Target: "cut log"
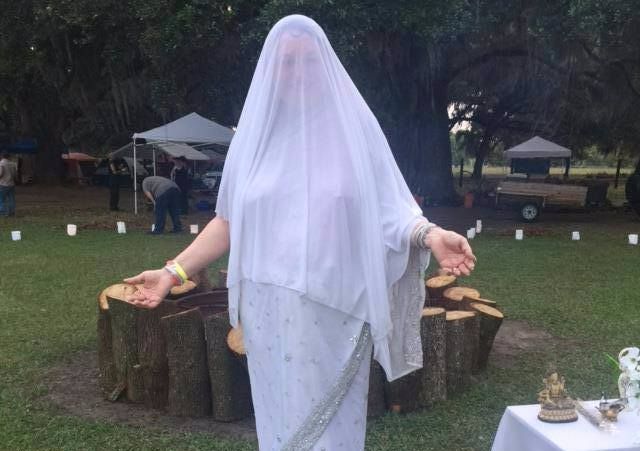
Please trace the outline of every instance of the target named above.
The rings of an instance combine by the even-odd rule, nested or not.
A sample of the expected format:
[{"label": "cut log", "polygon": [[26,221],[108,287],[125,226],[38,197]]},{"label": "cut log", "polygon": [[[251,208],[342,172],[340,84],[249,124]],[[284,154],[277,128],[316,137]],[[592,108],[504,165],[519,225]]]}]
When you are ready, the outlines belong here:
[{"label": "cut log", "polygon": [[480,324],[478,315],[474,313],[474,317],[464,321],[464,326],[465,328],[464,333],[465,345],[464,343],[465,356],[464,361],[465,365],[464,374],[464,385],[468,385],[470,382],[472,374],[478,374],[477,365],[479,349],[479,330]]},{"label": "cut log", "polygon": [[490,307],[497,308],[497,302],[491,300],[478,297],[471,297],[464,295],[462,301],[462,309],[472,311],[471,304],[474,303],[478,303],[490,306]]},{"label": "cut log", "polygon": [[444,291],[443,296],[443,307],[447,310],[463,310],[463,304],[462,302],[464,297],[480,298],[480,294],[477,290],[467,287],[451,287]]},{"label": "cut log", "polygon": [[391,411],[395,413],[407,413],[415,411],[419,408],[418,398],[416,395],[418,392],[421,379],[421,370],[417,370],[391,382],[385,381],[385,394],[387,402]]},{"label": "cut log", "polygon": [[191,278],[196,285],[195,292],[208,292],[212,290],[213,286],[209,278],[208,273],[208,268],[206,267],[198,272]]},{"label": "cut log", "polygon": [[226,422],[239,420],[252,415],[252,408],[249,378],[247,370],[227,345],[227,337],[231,329],[228,312],[221,312],[209,316],[204,320],[207,349],[207,356],[209,376],[211,386],[212,414],[214,420]]},{"label": "cut log", "polygon": [[226,288],[227,284],[227,269],[220,269],[218,272],[218,287],[221,288]]},{"label": "cut log", "polygon": [[483,371],[486,369],[489,355],[491,351],[494,340],[502,322],[504,315],[498,310],[492,307],[479,303],[472,303],[471,308],[476,311],[479,317],[479,346],[476,365],[476,371]]},{"label": "cut log", "polygon": [[100,293],[98,297],[97,330],[97,334],[98,374],[99,386],[104,398],[109,399],[113,393],[118,383],[117,372],[114,360],[112,341],[111,323],[106,294],[107,288]]},{"label": "cut log", "polygon": [[367,416],[369,418],[382,416],[385,412],[387,408],[385,397],[385,386],[386,378],[384,370],[378,362],[371,358],[369,381],[368,401],[367,410]]},{"label": "cut log", "polygon": [[425,283],[427,294],[425,301],[425,306],[430,307],[441,307],[443,304],[443,296],[445,291],[456,285],[456,277],[451,275],[443,275],[429,278]]},{"label": "cut log", "polygon": [[169,384],[167,409],[170,414],[177,416],[202,417],[211,414],[211,389],[209,381],[203,320],[200,311],[196,308],[173,315],[167,316],[161,319],[162,328],[167,345],[167,354],[169,373]]},{"label": "cut log", "polygon": [[181,285],[176,286],[172,287],[168,296],[169,299],[177,299],[188,295],[192,293],[195,293],[197,286],[195,282],[191,280],[187,280],[186,282]]},{"label": "cut log", "polygon": [[444,308],[425,308],[422,313],[421,326],[421,336],[424,366],[420,373],[421,380],[419,386],[417,397],[419,405],[425,407],[429,407],[436,402],[445,400],[447,395],[446,368],[446,314]]},{"label": "cut log", "polygon": [[175,301],[177,307],[183,310],[187,310],[193,308],[198,307],[204,317],[206,317],[212,314],[223,312],[228,310],[228,291],[225,287],[224,289],[216,289],[202,293],[192,294],[179,299]]},{"label": "cut log", "polygon": [[228,331],[226,340],[228,348],[236,357],[242,364],[247,369],[247,365],[246,350],[244,346],[242,328],[239,326]]},{"label": "cut log", "polygon": [[133,386],[129,388],[129,383],[134,383],[139,380],[131,373],[133,366],[138,364],[137,321],[139,309],[123,300],[137,289],[133,286],[125,284],[117,284],[108,288],[105,293],[108,306],[111,327],[113,359],[116,371],[116,386],[122,386],[126,387],[127,400],[134,402],[139,402],[143,400],[139,396],[141,391],[139,387]]},{"label": "cut log", "polygon": [[469,320],[473,321],[475,317],[475,313],[462,311],[448,311],[446,314],[446,345],[447,379],[447,395],[459,392],[469,380],[470,376],[471,365],[465,360],[469,358],[467,352],[465,352],[465,329],[470,330],[465,324]]},{"label": "cut log", "polygon": [[165,300],[155,308],[150,310],[140,309],[137,322],[138,361],[141,367],[142,378],[144,389],[143,399],[146,406],[154,408],[164,408],[167,404],[169,380],[167,354],[167,347],[164,335],[161,328],[161,321],[163,317],[179,313],[181,310],[174,301]]}]

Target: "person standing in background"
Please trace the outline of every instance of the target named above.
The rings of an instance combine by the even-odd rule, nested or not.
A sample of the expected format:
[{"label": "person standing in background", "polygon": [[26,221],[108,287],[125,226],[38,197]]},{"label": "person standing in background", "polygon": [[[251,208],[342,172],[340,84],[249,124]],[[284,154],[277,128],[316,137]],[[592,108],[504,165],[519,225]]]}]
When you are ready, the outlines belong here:
[{"label": "person standing in background", "polygon": [[110,198],[109,202],[111,211],[119,211],[119,196],[120,186],[124,175],[128,174],[128,169],[123,159],[119,158],[111,158],[108,165],[109,177]]},{"label": "person standing in background", "polygon": [[7,152],[3,152],[0,161],[0,216],[14,216],[16,207],[15,200],[15,186],[17,178],[17,165],[9,159],[9,155]]},{"label": "person standing in background", "polygon": [[181,193],[181,214],[185,215],[188,214],[188,194],[191,188],[191,179],[187,163],[187,159],[183,156],[174,159],[174,167],[172,168],[170,177],[172,181],[174,181],[179,188]]}]

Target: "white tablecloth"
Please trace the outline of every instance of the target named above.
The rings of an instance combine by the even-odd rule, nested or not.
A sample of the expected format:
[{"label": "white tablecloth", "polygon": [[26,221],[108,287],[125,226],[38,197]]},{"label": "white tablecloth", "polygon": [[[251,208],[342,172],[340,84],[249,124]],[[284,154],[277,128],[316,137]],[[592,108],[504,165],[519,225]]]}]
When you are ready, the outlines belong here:
[{"label": "white tablecloth", "polygon": [[[599,429],[579,414],[578,421],[571,423],[552,424],[543,422],[536,418],[541,406],[537,405],[509,406],[502,417],[491,451],[604,451],[633,450],[640,451],[640,416],[635,412],[621,412],[613,431],[607,432]],[[591,407],[596,406],[597,400],[584,403]]]}]

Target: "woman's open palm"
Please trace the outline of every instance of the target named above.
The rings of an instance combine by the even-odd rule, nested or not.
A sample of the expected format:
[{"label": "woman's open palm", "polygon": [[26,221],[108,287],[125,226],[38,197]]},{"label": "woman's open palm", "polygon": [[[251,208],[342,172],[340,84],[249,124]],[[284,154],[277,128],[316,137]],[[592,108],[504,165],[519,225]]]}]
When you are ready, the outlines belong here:
[{"label": "woman's open palm", "polygon": [[454,232],[448,231],[441,229],[437,229],[429,233],[427,238],[429,247],[433,255],[443,269],[457,275],[469,275],[475,266],[476,259],[466,238]]}]

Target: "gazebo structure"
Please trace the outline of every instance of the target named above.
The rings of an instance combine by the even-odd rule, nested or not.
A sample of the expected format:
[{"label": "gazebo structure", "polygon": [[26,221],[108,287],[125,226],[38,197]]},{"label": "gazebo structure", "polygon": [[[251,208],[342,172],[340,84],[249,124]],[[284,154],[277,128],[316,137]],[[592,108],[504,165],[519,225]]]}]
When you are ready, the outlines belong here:
[{"label": "gazebo structure", "polygon": [[518,145],[504,151],[505,158],[510,161],[511,172],[544,173],[548,173],[550,166],[550,159],[557,158],[565,160],[565,176],[568,176],[570,165],[571,150],[537,136],[536,136]]},{"label": "gazebo structure", "polygon": [[[156,152],[163,152],[173,157],[184,157],[188,160],[195,161],[209,161],[211,157],[196,149],[197,146],[215,144],[228,146],[233,138],[234,131],[215,122],[205,118],[195,113],[191,113],[185,116],[163,125],[144,132],[135,133],[131,143],[111,153],[110,158],[132,156],[135,162],[139,157],[152,159],[155,173],[155,166]],[[137,174],[136,165],[134,165],[134,212],[138,213],[137,184]]]}]

